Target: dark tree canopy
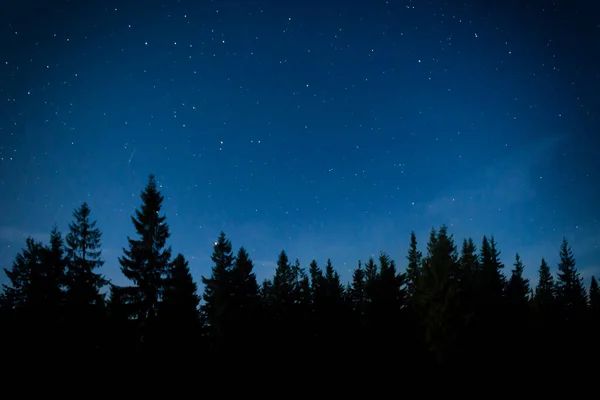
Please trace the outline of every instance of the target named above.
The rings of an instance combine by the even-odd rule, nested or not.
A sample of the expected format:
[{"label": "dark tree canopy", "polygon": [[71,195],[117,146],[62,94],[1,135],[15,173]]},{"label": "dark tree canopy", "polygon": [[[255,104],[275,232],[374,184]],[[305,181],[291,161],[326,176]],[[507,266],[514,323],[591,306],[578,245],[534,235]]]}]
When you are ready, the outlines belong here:
[{"label": "dark tree canopy", "polygon": [[[556,277],[542,257],[535,290],[530,290],[530,271],[517,253],[509,276],[504,275],[504,265],[495,238],[484,236],[479,250],[470,237],[463,240],[458,248],[447,226],[432,227],[422,253],[419,249],[416,235],[412,231],[405,264],[399,268],[393,258],[384,251],[357,264],[348,283],[343,281],[332,259],[325,258],[321,268],[315,259],[305,268],[298,258],[291,262],[285,250],[279,251],[274,276],[257,278],[265,270],[256,269],[249,251],[241,246],[235,254],[230,239],[221,231],[212,246],[211,265],[197,264],[180,253],[171,260],[170,231],[162,211],[163,198],[152,175],[142,193],[142,204],[132,218],[137,237],[127,239],[128,247],[119,259],[122,275],[133,283],[129,286],[110,285],[100,272],[102,265],[101,234],[86,202],[75,210],[65,238],[55,225],[46,244],[29,237],[10,268],[3,268],[7,277],[0,298],[0,340],[8,345],[6,351],[44,360],[96,360],[107,359],[148,363],[160,360],[167,367],[188,365],[192,358],[222,374],[221,365],[245,367],[263,359],[281,369],[295,362],[321,364],[332,370],[338,366],[382,368],[382,361],[414,371],[437,371],[441,368],[465,372],[474,367],[488,372],[499,365],[508,365],[512,373],[558,365],[576,365],[600,355],[595,341],[600,331],[600,291],[596,277],[592,276],[588,292],[576,267],[575,257],[566,239],[561,242]],[[211,272],[208,276],[198,275],[202,282],[200,298],[193,268]]]}]

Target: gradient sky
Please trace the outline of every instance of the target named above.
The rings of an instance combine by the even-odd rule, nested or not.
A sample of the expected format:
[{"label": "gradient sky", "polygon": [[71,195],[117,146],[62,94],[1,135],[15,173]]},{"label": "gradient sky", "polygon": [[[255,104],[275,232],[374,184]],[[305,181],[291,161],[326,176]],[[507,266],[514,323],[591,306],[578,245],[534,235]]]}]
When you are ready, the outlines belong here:
[{"label": "gradient sky", "polygon": [[446,223],[457,240],[471,235],[479,245],[483,234],[496,236],[508,274],[516,252],[520,253],[533,280],[542,255],[555,271],[561,237],[569,239],[587,284],[590,274],[600,274],[600,96],[600,9],[590,1],[415,1],[139,1],[2,1],[0,11],[0,265],[8,268],[29,234],[45,242],[54,223],[65,232],[73,209],[87,200],[103,234],[104,273],[117,284],[125,284],[117,260],[134,229],[129,218],[140,204],[140,194],[150,173],[155,174],[165,197],[164,208],[172,233],[169,244],[188,258],[195,279],[209,272],[212,243],[223,229],[235,247],[246,246],[255,262],[259,280],[271,275],[281,248],[306,267],[313,257],[323,264],[328,256],[346,281],[357,262],[386,250],[403,269],[411,229],[415,231],[423,250],[431,227]]}]

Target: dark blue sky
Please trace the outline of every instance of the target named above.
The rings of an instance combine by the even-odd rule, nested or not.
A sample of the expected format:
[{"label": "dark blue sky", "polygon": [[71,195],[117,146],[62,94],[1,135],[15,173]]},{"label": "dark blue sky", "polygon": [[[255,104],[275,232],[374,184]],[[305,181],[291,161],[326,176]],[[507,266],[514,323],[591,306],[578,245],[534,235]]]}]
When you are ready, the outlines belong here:
[{"label": "dark blue sky", "polygon": [[8,268],[29,234],[44,241],[54,222],[65,231],[74,208],[87,200],[103,234],[104,273],[117,284],[125,283],[116,260],[134,231],[130,220],[150,173],[155,173],[165,198],[164,208],[172,233],[169,245],[189,258],[195,279],[209,272],[212,243],[223,229],[236,247],[244,245],[253,257],[259,280],[272,274],[278,252],[283,249],[306,266],[313,257],[323,264],[328,256],[346,281],[357,262],[385,250],[403,267],[411,229],[416,231],[422,250],[432,225],[448,224],[457,241],[471,235],[479,244],[483,234],[496,236],[508,274],[516,252],[520,253],[533,280],[542,255],[556,268],[561,237],[570,240],[582,275],[600,274],[599,147],[600,31],[598,6],[586,1],[553,2],[423,1],[44,1],[3,2],[0,10],[0,264]]}]

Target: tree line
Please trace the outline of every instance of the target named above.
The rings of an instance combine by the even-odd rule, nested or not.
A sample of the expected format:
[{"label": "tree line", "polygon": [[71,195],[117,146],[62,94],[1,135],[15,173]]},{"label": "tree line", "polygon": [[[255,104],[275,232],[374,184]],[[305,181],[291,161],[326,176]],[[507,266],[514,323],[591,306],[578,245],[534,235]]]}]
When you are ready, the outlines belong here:
[{"label": "tree line", "polygon": [[484,236],[479,247],[469,238],[457,244],[445,225],[431,230],[424,252],[419,251],[414,231],[402,268],[386,253],[357,264],[350,283],[344,285],[329,258],[322,268],[315,259],[305,269],[298,260],[291,261],[284,250],[280,251],[274,276],[258,284],[250,255],[242,246],[235,253],[231,242],[222,231],[213,245],[211,275],[201,277],[205,290],[200,296],[184,255],[174,255],[167,243],[171,232],[162,211],[163,198],[152,175],[141,195],[142,204],[131,219],[137,236],[129,237],[119,261],[123,275],[132,283],[127,286],[114,285],[102,275],[101,233],[86,202],[76,209],[65,237],[54,226],[47,245],[28,237],[11,268],[3,268],[9,280],[0,296],[0,338],[8,350],[35,357],[67,355],[89,361],[107,355],[186,358],[194,356],[217,359],[240,357],[267,357],[285,362],[294,359],[361,362],[387,360],[392,363],[425,367],[447,367],[457,365],[490,365],[509,360],[523,367],[598,356],[597,336],[600,331],[600,298],[597,280],[593,276],[588,291],[585,287],[569,243],[563,238],[556,276],[542,257],[538,270],[539,280],[534,288],[523,275],[524,265],[517,253],[507,275],[495,239]]}]

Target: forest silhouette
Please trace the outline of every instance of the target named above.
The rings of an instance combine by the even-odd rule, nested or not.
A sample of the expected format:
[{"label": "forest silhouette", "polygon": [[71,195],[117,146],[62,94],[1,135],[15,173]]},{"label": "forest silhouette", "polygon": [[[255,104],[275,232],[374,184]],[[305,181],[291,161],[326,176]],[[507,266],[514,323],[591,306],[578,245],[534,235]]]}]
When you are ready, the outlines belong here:
[{"label": "forest silhouette", "polygon": [[358,264],[349,283],[344,285],[329,259],[322,267],[314,259],[307,268],[289,259],[285,251],[279,253],[274,277],[257,283],[250,254],[241,246],[236,252],[223,231],[213,244],[211,276],[201,276],[205,291],[200,295],[183,254],[173,255],[168,242],[170,234],[166,217],[161,215],[163,198],[152,175],[141,195],[142,203],[131,219],[137,236],[128,238],[119,261],[123,275],[132,283],[128,286],[115,286],[102,275],[101,233],[86,202],[76,209],[65,237],[54,227],[47,245],[27,237],[24,247],[17,255],[11,268],[3,268],[9,280],[0,297],[0,337],[7,353],[18,353],[20,357],[75,357],[81,360],[97,360],[108,357],[168,357],[174,359],[252,360],[261,357],[294,364],[302,360],[327,364],[377,362],[421,368],[449,368],[460,366],[510,365],[512,370],[586,361],[599,355],[597,340],[600,329],[600,299],[597,281],[593,276],[588,291],[585,287],[570,246],[565,238],[557,249],[560,255],[556,276],[542,257],[538,268],[539,280],[534,288],[523,275],[524,266],[518,254],[512,259],[512,268],[506,273],[495,238],[484,236],[479,246],[470,238],[457,245],[445,225],[431,230],[424,254],[419,251],[414,231],[410,236],[407,258],[398,264],[385,253]]}]

